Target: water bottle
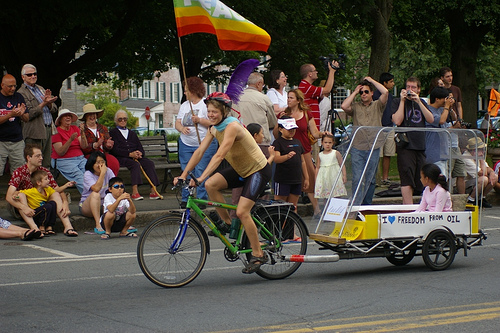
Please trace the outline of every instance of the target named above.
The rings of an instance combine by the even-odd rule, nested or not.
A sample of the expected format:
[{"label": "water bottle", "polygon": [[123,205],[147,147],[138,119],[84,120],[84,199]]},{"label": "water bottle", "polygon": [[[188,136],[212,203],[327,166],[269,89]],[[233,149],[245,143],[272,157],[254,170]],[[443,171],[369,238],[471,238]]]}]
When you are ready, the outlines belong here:
[{"label": "water bottle", "polygon": [[229,238],[234,239],[236,239],[238,235],[241,221],[237,218],[234,218],[231,220],[231,224]]}]

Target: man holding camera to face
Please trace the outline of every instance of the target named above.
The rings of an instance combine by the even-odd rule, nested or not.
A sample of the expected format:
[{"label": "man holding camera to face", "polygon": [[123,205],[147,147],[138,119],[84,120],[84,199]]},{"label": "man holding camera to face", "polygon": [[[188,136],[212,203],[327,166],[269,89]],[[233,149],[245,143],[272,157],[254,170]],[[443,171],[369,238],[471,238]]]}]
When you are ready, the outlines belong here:
[{"label": "man holding camera to face", "polygon": [[[420,180],[420,171],[425,162],[426,157],[425,154],[426,143],[425,138],[425,132],[406,132],[407,143],[397,145],[396,149],[397,153],[397,162],[401,185],[401,191],[403,199],[403,204],[413,204],[413,192],[421,194],[424,189]],[[392,108],[393,112],[392,120],[397,126],[406,127],[426,127],[426,122],[433,123],[434,117],[427,107],[425,103],[419,96],[421,88],[421,84],[418,78],[411,77],[406,80],[406,89],[401,90],[400,97],[393,100]]]}]

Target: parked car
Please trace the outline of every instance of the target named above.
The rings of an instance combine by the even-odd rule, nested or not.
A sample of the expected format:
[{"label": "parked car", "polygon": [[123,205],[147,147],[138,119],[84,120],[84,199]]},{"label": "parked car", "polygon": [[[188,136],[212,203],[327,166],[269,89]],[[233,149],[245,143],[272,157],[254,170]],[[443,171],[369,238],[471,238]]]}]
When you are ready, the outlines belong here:
[{"label": "parked car", "polygon": [[137,128],[133,128],[132,131],[133,131],[139,136],[141,136],[147,134],[148,128],[146,127],[135,127]]},{"label": "parked car", "polygon": [[161,135],[165,136],[172,135],[172,134],[179,135],[180,133],[174,128],[158,128],[153,130],[153,135]]}]

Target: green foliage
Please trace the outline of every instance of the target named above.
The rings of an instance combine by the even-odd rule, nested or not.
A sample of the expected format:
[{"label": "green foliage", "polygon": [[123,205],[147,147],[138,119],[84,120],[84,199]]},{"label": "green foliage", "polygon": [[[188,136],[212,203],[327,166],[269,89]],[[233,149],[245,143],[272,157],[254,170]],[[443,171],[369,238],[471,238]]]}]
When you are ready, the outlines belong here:
[{"label": "green foliage", "polygon": [[88,87],[86,91],[82,93],[77,93],[77,98],[87,103],[93,103],[97,109],[103,109],[107,104],[114,103],[118,102],[118,97],[116,93],[109,84],[99,83]]},{"label": "green foliage", "polygon": [[103,107],[104,112],[102,117],[99,119],[99,123],[109,128],[115,127],[114,117],[116,112],[119,110],[123,110],[127,112],[128,117],[127,126],[129,129],[137,127],[138,118],[133,116],[126,108],[116,103],[109,103]]}]

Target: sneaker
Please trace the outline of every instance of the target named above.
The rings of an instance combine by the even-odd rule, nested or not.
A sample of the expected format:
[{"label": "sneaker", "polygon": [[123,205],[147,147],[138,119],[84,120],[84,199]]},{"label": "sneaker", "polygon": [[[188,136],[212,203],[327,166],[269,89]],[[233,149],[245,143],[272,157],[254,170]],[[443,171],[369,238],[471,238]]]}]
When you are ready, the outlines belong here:
[{"label": "sneaker", "polygon": [[157,193],[153,193],[149,195],[149,199],[154,200],[159,200],[160,198],[160,197]]},{"label": "sneaker", "polygon": [[181,209],[185,209],[187,205],[187,202],[183,201],[180,203],[180,207]]},{"label": "sneaker", "polygon": [[382,180],[382,182],[381,182],[383,186],[389,186],[393,183],[388,179],[384,179],[386,180]]},{"label": "sneaker", "polygon": [[482,201],[482,207],[487,208],[492,208],[492,205],[485,199],[487,198],[482,198],[481,203]]},{"label": "sneaker", "polygon": [[136,201],[145,199],[138,193],[137,193],[133,195],[131,195],[132,200]]},{"label": "sneaker", "polygon": [[[213,211],[209,213],[209,218],[213,221],[217,228],[223,236],[224,235],[230,232],[230,230],[231,226],[222,221],[219,216],[215,211]],[[211,229],[208,233],[208,235],[213,236],[215,236]]]}]

